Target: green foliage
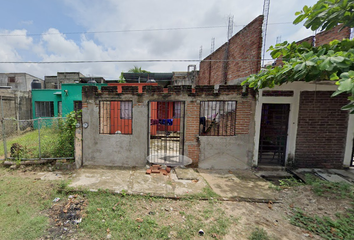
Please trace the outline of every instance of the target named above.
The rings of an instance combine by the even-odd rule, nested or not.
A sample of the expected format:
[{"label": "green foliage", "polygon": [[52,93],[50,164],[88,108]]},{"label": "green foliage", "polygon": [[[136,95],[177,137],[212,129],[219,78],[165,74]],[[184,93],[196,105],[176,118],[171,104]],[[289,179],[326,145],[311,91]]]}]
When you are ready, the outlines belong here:
[{"label": "green foliage", "polygon": [[336,214],[337,219],[335,220],[328,217],[310,216],[298,209],[293,209],[293,215],[291,219],[291,223],[296,226],[306,229],[316,234],[317,234],[325,239],[353,239],[354,233],[353,223],[354,221],[354,211],[350,210],[343,214]]},{"label": "green foliage", "polygon": [[298,17],[294,20],[294,24],[297,24],[301,22],[306,19],[304,26],[314,31],[319,29],[324,30],[328,30],[340,24],[344,24],[342,28],[347,27],[354,27],[354,14],[353,10],[354,6],[354,0],[319,0],[314,6],[310,7],[305,5],[301,11],[294,13]]},{"label": "green foliage", "polygon": [[[272,59],[281,58],[284,64],[283,66],[277,66],[273,68],[270,66],[259,73],[252,75],[241,84],[248,84],[250,88],[259,89],[267,87],[273,88],[276,85],[281,85],[285,83],[297,81],[303,81],[308,82],[313,81],[330,80],[335,81],[338,86],[337,91],[332,95],[335,96],[346,92],[349,96],[348,99],[350,103],[342,107],[342,110],[347,110],[353,114],[354,112],[354,40],[345,39],[341,41],[335,40],[326,45],[315,47],[306,42],[300,44],[284,42],[270,47],[268,51],[271,51]],[[312,7],[305,6],[301,12],[296,13],[298,16],[294,23],[298,23],[306,19],[305,26],[315,30],[320,28],[328,30],[334,27],[339,23],[352,27],[354,26],[354,15],[353,10],[354,4],[354,0],[320,0]]]},{"label": "green foliage", "polygon": [[131,73],[151,73],[149,71],[141,69],[141,67],[135,66],[134,67],[134,68],[129,69],[128,72]]},{"label": "green foliage", "polygon": [[53,153],[54,157],[74,157],[75,149],[75,132],[76,128],[77,120],[81,113],[81,111],[77,112],[73,111],[67,115],[65,120],[60,120],[58,124],[59,128],[59,135],[58,140],[54,149],[53,148]]},{"label": "green foliage", "polygon": [[250,237],[247,239],[252,240],[270,240],[270,237],[269,237],[267,232],[262,228],[256,227],[254,231],[252,232]]}]

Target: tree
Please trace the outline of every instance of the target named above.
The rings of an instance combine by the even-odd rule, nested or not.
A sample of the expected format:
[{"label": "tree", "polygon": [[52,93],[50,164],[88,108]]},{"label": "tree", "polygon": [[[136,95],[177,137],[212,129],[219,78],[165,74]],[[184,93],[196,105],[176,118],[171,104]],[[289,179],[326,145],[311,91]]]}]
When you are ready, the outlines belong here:
[{"label": "tree", "polygon": [[[348,99],[350,103],[342,107],[342,110],[349,110],[350,114],[354,114],[354,41],[346,39],[341,41],[336,40],[322,46],[315,47],[306,42],[300,44],[284,42],[271,47],[267,50],[271,52],[272,59],[282,58],[284,65],[274,67],[270,66],[258,73],[252,75],[241,84],[248,84],[250,88],[259,89],[266,87],[272,87],[290,82],[299,81],[304,81],[308,82],[313,81],[329,80],[336,81],[337,89],[332,96],[336,96],[343,93],[349,94]],[[302,11],[296,13],[297,17],[294,21],[294,25],[306,20],[304,26],[313,30],[328,30],[334,28],[339,24],[343,24],[339,31],[346,27],[354,27],[354,0],[319,0],[313,7],[304,6]]]},{"label": "tree", "polygon": [[[135,66],[133,66],[135,67],[130,69],[129,68],[128,73],[150,73],[149,71],[141,69],[141,67]],[[125,79],[123,75],[123,73],[122,71],[119,79],[119,82],[125,82]]]}]

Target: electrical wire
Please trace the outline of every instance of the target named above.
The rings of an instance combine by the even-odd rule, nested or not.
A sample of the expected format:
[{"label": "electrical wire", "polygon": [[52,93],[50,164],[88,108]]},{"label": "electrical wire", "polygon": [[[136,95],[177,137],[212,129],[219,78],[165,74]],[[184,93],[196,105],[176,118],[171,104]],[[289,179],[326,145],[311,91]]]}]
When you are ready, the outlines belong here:
[{"label": "electrical wire", "polygon": [[[222,25],[224,26],[208,26],[186,27],[166,28],[141,29],[129,29],[125,30],[97,31],[77,32],[64,32],[48,33],[50,32],[44,33],[38,33],[18,34],[0,34],[0,37],[9,37],[28,36],[35,36],[54,35],[58,35],[63,34],[67,35],[86,34],[98,34],[119,33],[140,32],[161,31],[166,31],[187,30],[203,29],[222,28],[227,28],[227,26]],[[278,23],[269,23],[268,25],[289,24],[293,22],[280,22]],[[247,25],[234,25],[234,27],[242,27]]]},{"label": "electrical wire", "polygon": [[[62,63],[69,64],[92,63],[136,63],[157,62],[202,62],[200,61],[202,60],[190,59],[151,59],[147,60],[88,60],[66,61],[6,61],[0,62],[0,64],[64,64]],[[205,59],[201,61],[205,62],[241,62],[258,61],[262,61],[262,59],[239,59],[219,60],[215,60]],[[266,60],[275,60],[273,59],[263,59]]]}]

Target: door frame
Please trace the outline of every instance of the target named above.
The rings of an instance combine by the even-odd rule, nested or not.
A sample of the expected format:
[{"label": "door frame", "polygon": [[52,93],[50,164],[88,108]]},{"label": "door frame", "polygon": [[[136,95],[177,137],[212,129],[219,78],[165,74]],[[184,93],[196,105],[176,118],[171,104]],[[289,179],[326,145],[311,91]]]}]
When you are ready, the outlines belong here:
[{"label": "door frame", "polygon": [[285,97],[262,97],[263,89],[260,89],[259,92],[258,101],[256,102],[255,119],[255,125],[254,146],[253,159],[252,166],[258,166],[259,150],[259,145],[261,125],[262,108],[263,104],[289,104],[289,111],[288,130],[288,134],[286,144],[284,167],[292,161],[295,154],[296,144],[297,129],[298,123],[299,101],[299,92],[293,89],[294,93],[293,96]]},{"label": "door frame", "polygon": [[169,101],[161,100],[150,100],[152,101],[148,101],[148,116],[147,120],[148,122],[147,127],[148,125],[147,138],[147,156],[150,156],[150,145],[151,131],[150,127],[151,115],[151,103],[155,102],[157,103],[161,102],[166,103],[173,102],[171,103],[177,102],[181,102],[182,104],[181,108],[180,127],[180,132],[182,132],[182,135],[180,135],[179,148],[183,149],[182,150],[180,154],[179,152],[179,155],[184,155],[185,149],[185,139],[186,119],[185,111],[186,107],[186,102],[181,100],[174,100],[176,101],[168,100]]}]

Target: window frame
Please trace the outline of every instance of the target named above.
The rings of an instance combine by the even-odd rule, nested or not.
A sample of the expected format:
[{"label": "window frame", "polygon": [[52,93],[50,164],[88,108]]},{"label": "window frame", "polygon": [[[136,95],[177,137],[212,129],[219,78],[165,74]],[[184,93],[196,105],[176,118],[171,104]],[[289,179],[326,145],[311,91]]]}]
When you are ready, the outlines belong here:
[{"label": "window frame", "polygon": [[[38,118],[42,118],[53,117],[55,116],[54,111],[54,101],[35,101],[35,117]],[[43,108],[45,109],[42,109]],[[42,114],[43,113],[45,114]]]},{"label": "window frame", "polygon": [[237,118],[237,100],[216,100],[218,101],[210,100],[200,101],[199,124],[199,136],[236,136]]},{"label": "window frame", "polygon": [[[103,100],[99,101],[99,134],[106,135],[114,135],[118,134],[127,135],[132,135],[133,133],[133,101],[129,100],[125,100],[121,101],[117,100]],[[122,104],[126,102],[130,103],[127,108],[131,107],[130,108],[130,115],[126,118],[121,118],[124,117],[121,113],[122,107],[121,108]],[[113,103],[120,103],[118,109],[113,108],[113,111],[111,105]],[[117,128],[122,128],[122,131],[117,130],[114,134],[111,130],[114,126]],[[112,112],[118,112],[120,113],[115,116],[113,116],[114,120],[112,120],[112,115],[111,117]],[[123,122],[122,126],[121,124],[120,126],[119,122]],[[114,121],[114,122],[112,125],[112,121]],[[115,122],[117,125],[114,124]]]}]

